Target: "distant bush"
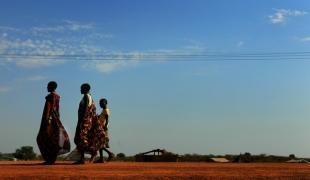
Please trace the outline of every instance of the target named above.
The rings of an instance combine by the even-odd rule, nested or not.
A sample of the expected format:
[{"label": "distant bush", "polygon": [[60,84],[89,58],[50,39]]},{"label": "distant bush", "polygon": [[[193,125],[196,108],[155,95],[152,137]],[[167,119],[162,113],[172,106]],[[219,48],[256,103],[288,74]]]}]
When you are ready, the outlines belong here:
[{"label": "distant bush", "polygon": [[33,150],[33,147],[31,146],[23,146],[19,149],[16,149],[15,153],[12,155],[16,158],[20,160],[32,160],[36,159],[36,155]]},{"label": "distant bush", "polygon": [[127,156],[123,153],[119,153],[115,156],[118,158],[125,158]]},{"label": "distant bush", "polygon": [[114,161],[118,161],[127,162],[131,162],[135,161],[134,157],[132,156],[127,156],[123,153],[118,153],[114,159],[111,160]]},{"label": "distant bush", "polygon": [[217,157],[211,154],[212,155],[207,155],[191,154],[185,154],[178,157],[178,159],[179,162],[210,162],[210,158],[212,158]]},{"label": "distant bush", "polygon": [[290,154],[289,157],[291,159],[295,159],[295,157],[296,159],[295,154]]}]

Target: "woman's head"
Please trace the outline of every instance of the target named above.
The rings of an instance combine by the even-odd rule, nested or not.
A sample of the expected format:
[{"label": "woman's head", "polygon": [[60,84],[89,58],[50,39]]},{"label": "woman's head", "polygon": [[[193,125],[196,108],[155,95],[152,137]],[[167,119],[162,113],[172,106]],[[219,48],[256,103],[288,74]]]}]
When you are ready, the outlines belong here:
[{"label": "woman's head", "polygon": [[50,81],[47,86],[48,93],[49,92],[54,92],[55,91],[57,87],[57,83],[54,81]]},{"label": "woman's head", "polygon": [[89,84],[87,83],[85,83],[81,85],[81,94],[85,94],[89,93],[89,92],[91,88]]},{"label": "woman's head", "polygon": [[100,99],[99,103],[101,108],[106,108],[106,107],[108,103],[106,99],[104,98],[102,99]]}]

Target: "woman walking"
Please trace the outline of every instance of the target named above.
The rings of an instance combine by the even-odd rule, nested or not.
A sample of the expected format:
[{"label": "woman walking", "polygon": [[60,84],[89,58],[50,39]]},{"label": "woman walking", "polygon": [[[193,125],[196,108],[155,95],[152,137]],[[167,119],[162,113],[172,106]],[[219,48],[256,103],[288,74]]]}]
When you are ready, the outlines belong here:
[{"label": "woman walking", "polygon": [[[98,146],[99,146],[95,140],[96,135],[96,122],[97,124],[96,109],[95,104],[89,92],[91,88],[89,84],[85,83],[81,85],[81,94],[83,94],[83,98],[80,102],[78,112],[78,121],[75,134],[74,141],[80,154],[80,160],[77,161],[73,164],[84,164],[85,162],[84,157],[84,153],[89,153],[93,156],[92,157],[90,161],[92,162],[94,157],[95,157],[99,148]],[[104,133],[102,136],[104,137]]]},{"label": "woman walking", "polygon": [[64,154],[70,151],[70,143],[68,135],[62,124],[60,120],[59,107],[60,96],[56,93],[57,83],[54,81],[50,81],[47,86],[47,90],[51,93],[47,95],[42,117],[39,132],[37,136],[37,143],[43,159],[45,160],[45,164],[52,164],[56,161],[57,155]]}]

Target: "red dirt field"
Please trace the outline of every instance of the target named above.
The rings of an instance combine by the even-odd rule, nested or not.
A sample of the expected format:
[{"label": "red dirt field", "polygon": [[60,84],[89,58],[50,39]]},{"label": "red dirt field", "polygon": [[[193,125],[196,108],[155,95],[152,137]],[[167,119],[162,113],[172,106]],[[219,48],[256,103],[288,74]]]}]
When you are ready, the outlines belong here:
[{"label": "red dirt field", "polygon": [[72,165],[71,162],[63,161],[59,161],[54,165],[42,165],[37,161],[20,161],[14,162],[10,161],[0,161],[0,179],[310,179],[310,164],[299,164],[277,163],[251,163],[237,164],[227,163],[223,164],[219,163],[184,163],[180,162],[174,163],[149,163],[127,162],[112,162],[101,164]]}]

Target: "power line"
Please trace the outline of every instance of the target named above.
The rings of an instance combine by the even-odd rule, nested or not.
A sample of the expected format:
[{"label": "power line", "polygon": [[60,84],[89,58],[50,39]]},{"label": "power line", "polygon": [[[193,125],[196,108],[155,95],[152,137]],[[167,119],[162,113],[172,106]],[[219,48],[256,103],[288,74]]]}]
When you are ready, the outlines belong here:
[{"label": "power line", "polygon": [[33,54],[11,53],[0,53],[0,60],[17,60],[19,61],[32,59],[35,60],[55,60],[82,61],[132,61],[136,60],[137,61],[141,60],[146,61],[166,61],[164,60],[173,61],[211,61],[232,60],[236,61],[237,60],[250,60],[254,61],[261,60],[274,60],[278,61],[289,60],[310,60],[310,52],[306,51],[301,52],[264,52],[260,53],[256,52],[238,53],[239,52],[221,53],[222,52],[216,53],[157,53],[135,53],[137,54],[129,53],[117,53],[95,54]]}]

